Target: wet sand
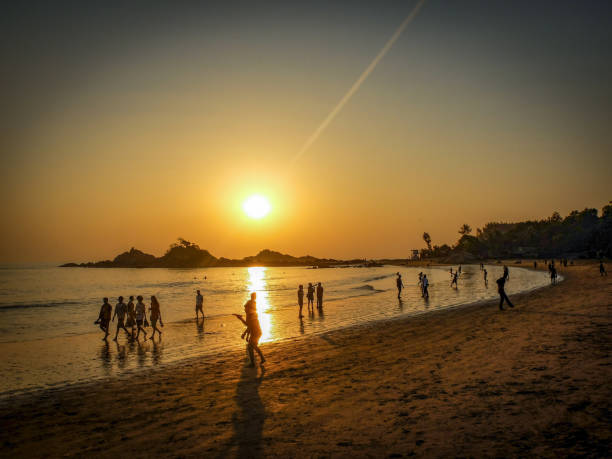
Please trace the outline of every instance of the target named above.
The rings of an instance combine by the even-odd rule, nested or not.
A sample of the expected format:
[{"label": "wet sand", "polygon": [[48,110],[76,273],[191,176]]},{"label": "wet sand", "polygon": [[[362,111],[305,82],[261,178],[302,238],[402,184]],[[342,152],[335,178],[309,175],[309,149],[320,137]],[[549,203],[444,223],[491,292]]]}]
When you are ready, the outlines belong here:
[{"label": "wet sand", "polygon": [[611,432],[612,362],[610,358],[612,323],[612,281],[600,277],[596,264],[561,269],[566,280],[559,285],[511,297],[517,307],[501,312],[492,302],[423,316],[365,325],[307,338],[296,342],[265,344],[262,348],[268,360],[264,370],[245,367],[244,352],[224,355],[216,361],[195,360],[168,368],[150,370],[136,375],[14,398],[0,404],[0,454],[7,457],[74,456],[203,456],[212,457],[411,456],[567,456],[573,454],[610,457]]}]

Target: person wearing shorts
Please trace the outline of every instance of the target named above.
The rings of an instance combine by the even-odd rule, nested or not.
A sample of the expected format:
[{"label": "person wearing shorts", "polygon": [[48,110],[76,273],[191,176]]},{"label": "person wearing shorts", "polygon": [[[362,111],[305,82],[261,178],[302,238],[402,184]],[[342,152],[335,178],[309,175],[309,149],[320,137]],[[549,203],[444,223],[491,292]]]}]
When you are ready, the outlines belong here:
[{"label": "person wearing shorts", "polygon": [[114,314],[112,319],[113,323],[116,316],[118,320],[117,325],[116,334],[113,340],[117,341],[118,334],[120,329],[124,330],[128,336],[131,336],[126,327],[124,322],[127,312],[127,305],[123,302],[123,298],[121,295],[118,299],[118,303],[116,304]]},{"label": "person wearing shorts", "polygon": [[147,332],[143,327],[145,316],[146,308],[143,302],[143,297],[139,295],[137,298],[137,303],[135,307],[137,331],[136,339],[138,340],[141,330],[144,334],[146,339]]},{"label": "person wearing shorts", "polygon": [[162,332],[157,328],[157,324],[158,320],[163,328],[163,323],[160,310],[160,306],[158,301],[155,296],[151,296],[150,316],[151,324],[153,331],[150,339],[153,340],[156,330],[161,338]]},{"label": "person wearing shorts", "polygon": [[202,314],[202,318],[204,318],[203,309],[203,297],[199,289],[198,291],[197,289],[196,300],[195,310],[196,314],[196,320],[198,320],[198,312]]},{"label": "person wearing shorts", "polygon": [[105,337],[101,340],[107,340],[109,333],[109,325],[111,320],[112,306],[108,302],[108,298],[104,297],[103,300],[103,304],[101,307],[98,320],[99,325],[101,330],[105,331]]}]

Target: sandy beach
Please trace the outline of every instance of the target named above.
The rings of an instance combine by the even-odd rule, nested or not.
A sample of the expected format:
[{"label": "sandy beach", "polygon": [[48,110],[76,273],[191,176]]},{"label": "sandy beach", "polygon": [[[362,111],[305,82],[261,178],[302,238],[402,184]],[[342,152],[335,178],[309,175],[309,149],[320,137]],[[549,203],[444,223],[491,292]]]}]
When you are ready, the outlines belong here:
[{"label": "sandy beach", "polygon": [[612,324],[612,283],[609,277],[601,278],[594,263],[561,270],[567,280],[556,286],[512,297],[516,307],[502,312],[492,303],[350,328],[292,342],[266,344],[262,347],[267,359],[265,370],[248,368],[242,352],[223,355],[214,361],[193,360],[167,368],[148,370],[136,375],[14,398],[0,404],[0,449],[2,457],[77,456],[137,456],[276,457],[349,456],[397,457],[408,456],[558,456],[581,455],[609,458],[612,427],[610,412],[612,370],[610,357]]}]

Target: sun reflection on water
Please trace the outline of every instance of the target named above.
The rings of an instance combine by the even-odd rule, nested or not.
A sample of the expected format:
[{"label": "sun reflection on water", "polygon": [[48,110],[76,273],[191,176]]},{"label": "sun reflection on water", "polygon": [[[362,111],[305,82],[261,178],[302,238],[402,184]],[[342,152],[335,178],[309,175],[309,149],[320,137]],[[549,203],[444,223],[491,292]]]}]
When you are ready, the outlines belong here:
[{"label": "sun reflection on water", "polygon": [[249,292],[257,291],[257,308],[258,316],[262,332],[262,336],[260,342],[272,341],[274,339],[272,335],[272,316],[267,312],[270,308],[268,287],[266,277],[267,267],[248,267],[248,288]]}]

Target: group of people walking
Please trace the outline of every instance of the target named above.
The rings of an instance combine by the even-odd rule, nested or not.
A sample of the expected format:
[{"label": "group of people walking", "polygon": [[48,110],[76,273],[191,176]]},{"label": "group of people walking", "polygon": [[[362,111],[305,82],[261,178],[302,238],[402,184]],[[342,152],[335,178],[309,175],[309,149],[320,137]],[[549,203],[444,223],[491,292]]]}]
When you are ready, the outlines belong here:
[{"label": "group of people walking", "polygon": [[[308,313],[314,313],[314,302],[315,294],[316,292],[317,307],[320,312],[323,308],[323,292],[324,290],[322,284],[319,282],[316,287],[311,283],[308,284],[308,288],[306,293]],[[304,290],[303,285],[299,285],[297,293],[298,304],[299,308],[299,318],[303,317],[302,311],[303,311]]]},{"label": "group of people walking", "polygon": [[144,329],[150,325],[153,329],[150,339],[153,340],[156,331],[161,338],[162,332],[157,326],[158,321],[163,328],[163,324],[159,302],[155,296],[151,296],[151,300],[149,308],[150,316],[150,324],[147,320],[146,315],[146,306],[143,301],[143,296],[136,296],[136,304],[134,304],[134,296],[130,296],[127,304],[125,303],[123,296],[119,296],[113,313],[112,307],[107,297],[103,298],[103,304],[100,310],[98,319],[94,323],[99,325],[100,329],[106,334],[102,339],[106,341],[110,333],[110,323],[117,319],[117,324],[115,336],[112,340],[117,341],[120,329],[124,331],[130,340],[139,340],[140,333],[143,333],[145,342],[147,339],[147,331]]}]

